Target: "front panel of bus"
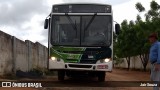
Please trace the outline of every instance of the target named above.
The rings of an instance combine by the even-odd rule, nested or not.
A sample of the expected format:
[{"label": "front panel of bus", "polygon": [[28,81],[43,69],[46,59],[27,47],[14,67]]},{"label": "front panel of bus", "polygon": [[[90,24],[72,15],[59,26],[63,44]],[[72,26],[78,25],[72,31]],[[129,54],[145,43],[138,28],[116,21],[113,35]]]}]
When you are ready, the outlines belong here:
[{"label": "front panel of bus", "polygon": [[[90,8],[88,5],[84,6],[84,4],[82,10],[79,8],[83,6],[81,5],[64,5],[63,7],[68,7],[68,12],[63,9],[62,10],[62,6],[54,6],[52,10],[50,24],[51,28],[50,29],[50,52],[49,68],[52,69],[62,69],[83,70],[104,71],[111,71],[112,69],[112,63],[111,59],[112,53],[112,48],[110,48],[112,43],[112,32],[113,34],[112,27],[112,13],[108,11],[109,12],[105,11],[110,7],[108,6],[101,5],[101,8],[104,8],[104,12],[100,11],[97,10],[101,10],[99,5],[96,6],[99,8],[93,8],[94,5],[90,5]],[[92,10],[91,11],[91,6],[92,6]],[[87,8],[88,6],[88,10],[87,12]]]}]

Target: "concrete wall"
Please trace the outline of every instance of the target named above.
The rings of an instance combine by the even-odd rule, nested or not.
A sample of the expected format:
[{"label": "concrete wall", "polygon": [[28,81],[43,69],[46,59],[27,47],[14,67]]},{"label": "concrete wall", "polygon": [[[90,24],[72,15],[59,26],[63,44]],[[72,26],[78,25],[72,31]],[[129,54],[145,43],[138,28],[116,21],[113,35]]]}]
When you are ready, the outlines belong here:
[{"label": "concrete wall", "polygon": [[17,70],[28,71],[34,68],[38,68],[36,67],[43,68],[47,68],[48,55],[47,52],[47,47],[44,46],[39,43],[38,42],[34,43],[28,40],[24,41],[20,40],[15,37],[5,33],[1,31],[0,32],[0,75],[8,74],[9,73],[13,73]]},{"label": "concrete wall", "polygon": [[4,74],[5,71],[7,73],[12,71],[12,55],[13,57],[12,50],[12,36],[9,35],[5,33],[1,32],[0,33],[0,74]]},{"label": "concrete wall", "polygon": [[[141,60],[138,56],[134,56],[136,57],[131,57],[130,64],[130,68],[133,69],[143,69],[143,66]],[[117,65],[114,66],[116,67],[125,68],[129,67],[128,66],[127,62],[125,58],[123,58],[123,62]],[[148,71],[150,69],[150,65],[151,65],[148,61],[147,67]]]},{"label": "concrete wall", "polygon": [[[28,40],[24,41],[20,40],[15,37],[5,33],[1,31],[0,32],[0,75],[1,75],[9,73],[13,73],[17,70],[28,71],[34,68],[38,67],[43,68],[47,68],[47,64],[48,58],[47,48],[39,43],[38,42],[34,43]],[[131,63],[130,68],[137,69],[143,69],[143,66],[141,61],[139,57],[131,57]],[[124,62],[120,64],[114,66],[116,67],[127,68],[127,63],[125,59],[124,58]],[[150,63],[148,63],[147,68],[148,69],[150,69]]]}]

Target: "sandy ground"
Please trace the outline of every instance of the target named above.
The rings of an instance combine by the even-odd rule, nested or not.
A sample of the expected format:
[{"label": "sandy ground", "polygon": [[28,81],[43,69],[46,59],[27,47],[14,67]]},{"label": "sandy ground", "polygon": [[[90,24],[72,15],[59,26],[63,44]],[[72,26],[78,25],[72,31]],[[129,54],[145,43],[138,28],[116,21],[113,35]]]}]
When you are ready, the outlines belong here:
[{"label": "sandy ground", "polygon": [[[40,80],[45,81],[53,81],[53,83],[54,87],[50,88],[37,88],[39,89],[33,88],[0,88],[0,90],[152,90],[152,87],[138,87],[139,83],[138,82],[138,86],[136,82],[137,87],[127,87],[127,85],[131,85],[132,86],[130,82],[135,81],[150,81],[150,74],[149,72],[135,71],[129,71],[122,69],[114,69],[112,73],[106,73],[106,81],[103,83],[101,83],[97,82],[97,79],[86,79],[82,78],[78,79],[72,79],[68,78],[63,82],[59,82],[56,77],[50,77],[43,79]],[[28,79],[31,81],[35,81],[36,80],[32,80]],[[117,87],[114,87],[114,83],[115,85]],[[55,86],[58,85],[58,87]]]}]

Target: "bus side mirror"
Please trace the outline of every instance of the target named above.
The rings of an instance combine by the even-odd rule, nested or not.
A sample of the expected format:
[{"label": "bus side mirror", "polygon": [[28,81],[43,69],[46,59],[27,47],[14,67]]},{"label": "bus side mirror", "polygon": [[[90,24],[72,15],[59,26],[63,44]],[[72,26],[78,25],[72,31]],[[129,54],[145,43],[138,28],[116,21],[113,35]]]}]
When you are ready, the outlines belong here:
[{"label": "bus side mirror", "polygon": [[45,20],[44,25],[44,29],[47,29],[48,27],[48,21],[50,20],[46,19]]},{"label": "bus side mirror", "polygon": [[118,36],[120,32],[120,25],[119,24],[115,24],[115,32]]}]

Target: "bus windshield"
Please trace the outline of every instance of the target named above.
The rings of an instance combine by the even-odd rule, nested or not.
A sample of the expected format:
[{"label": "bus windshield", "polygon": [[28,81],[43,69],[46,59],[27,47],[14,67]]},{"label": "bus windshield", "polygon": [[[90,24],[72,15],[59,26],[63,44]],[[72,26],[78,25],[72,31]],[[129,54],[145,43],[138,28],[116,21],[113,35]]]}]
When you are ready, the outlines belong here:
[{"label": "bus windshield", "polygon": [[67,15],[63,16],[57,16],[53,15],[52,18],[51,37],[51,41],[52,45],[69,46],[109,46],[111,45],[112,35],[112,16],[100,15],[96,15],[88,16],[90,15],[84,16],[71,16]]}]

